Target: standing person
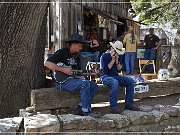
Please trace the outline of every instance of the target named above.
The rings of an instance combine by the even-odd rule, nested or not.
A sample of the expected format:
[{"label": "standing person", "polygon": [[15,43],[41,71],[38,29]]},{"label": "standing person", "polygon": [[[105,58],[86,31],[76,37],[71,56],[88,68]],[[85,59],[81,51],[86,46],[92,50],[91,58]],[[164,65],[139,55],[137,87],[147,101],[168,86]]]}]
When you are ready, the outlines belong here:
[{"label": "standing person", "polygon": [[80,103],[77,109],[78,109],[76,113],[78,115],[83,115],[81,116],[88,115],[91,111],[91,102],[92,98],[95,94],[98,88],[96,83],[88,80],[80,79],[76,77],[70,76],[73,74],[73,70],[71,69],[79,69],[79,61],[78,56],[79,52],[82,48],[83,44],[85,43],[82,36],[76,33],[75,33],[71,35],[71,39],[66,43],[69,43],[69,47],[64,48],[57,51],[49,58],[45,61],[45,66],[52,70],[56,71],[55,72],[56,87],[59,89],[63,89],[67,91],[72,91],[79,90],[80,92]]},{"label": "standing person", "polygon": [[100,75],[101,76],[100,78],[103,84],[108,86],[110,89],[110,103],[111,113],[116,113],[114,114],[121,113],[120,109],[118,108],[118,104],[117,104],[119,97],[119,86],[125,86],[126,88],[125,108],[125,109],[130,110],[138,111],[139,109],[134,107],[133,104],[134,85],[134,82],[132,78],[127,77],[123,76],[119,76],[118,74],[121,69],[121,66],[119,62],[119,55],[122,55],[125,51],[125,49],[121,47],[123,47],[123,46],[122,42],[118,41],[117,41],[113,44],[112,42],[111,45],[112,45],[109,51],[108,51],[103,54],[102,55],[100,59],[100,69],[104,70],[103,71]]},{"label": "standing person", "polygon": [[[159,37],[154,34],[154,29],[152,28],[149,29],[149,34],[145,36],[144,40],[146,49],[144,55],[144,59],[149,60],[155,60],[156,56],[157,50],[160,46],[161,45]],[[153,65],[152,65],[147,66],[149,67],[149,72],[153,72]]]},{"label": "standing person", "polygon": [[135,35],[132,27],[130,27],[128,32],[129,32],[124,38],[123,42],[125,46],[126,50],[125,54],[125,58],[126,72],[127,76],[129,74],[133,74],[134,69],[134,65],[136,56],[136,50],[138,43],[139,45],[139,40],[137,36]]},{"label": "standing person", "polygon": [[101,44],[99,44],[95,30],[94,30],[91,35],[90,39],[92,42],[90,45],[90,53],[91,51],[94,55],[94,61],[97,62],[99,61],[100,45]]}]

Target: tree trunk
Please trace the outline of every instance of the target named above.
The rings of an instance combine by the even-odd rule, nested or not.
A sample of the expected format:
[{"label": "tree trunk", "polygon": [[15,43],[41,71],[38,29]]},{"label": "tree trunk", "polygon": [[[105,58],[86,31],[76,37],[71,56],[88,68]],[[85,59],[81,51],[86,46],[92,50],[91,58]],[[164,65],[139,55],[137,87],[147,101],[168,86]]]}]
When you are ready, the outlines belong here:
[{"label": "tree trunk", "polygon": [[5,117],[13,116],[17,116],[19,109],[27,107],[29,103],[30,97],[29,99],[30,89],[35,88],[43,87],[45,82],[45,76],[43,67],[44,55],[44,51],[46,40],[45,36],[46,28],[46,15],[47,3],[4,3],[0,5],[0,67],[0,85],[1,83],[0,90],[1,94],[0,95],[0,118]]},{"label": "tree trunk", "polygon": [[175,43],[173,47],[172,46],[171,54],[172,52],[171,60],[168,66],[168,69],[170,73],[171,78],[172,77],[176,77],[180,76],[180,68],[179,70],[180,66],[180,26],[179,28],[176,35],[175,39]]}]

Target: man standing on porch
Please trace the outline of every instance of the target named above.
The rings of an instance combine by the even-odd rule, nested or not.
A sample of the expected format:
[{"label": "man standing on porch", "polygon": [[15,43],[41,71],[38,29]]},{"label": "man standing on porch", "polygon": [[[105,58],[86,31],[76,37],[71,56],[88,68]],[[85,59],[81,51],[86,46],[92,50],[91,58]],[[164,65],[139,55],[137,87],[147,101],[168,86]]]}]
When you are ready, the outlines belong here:
[{"label": "man standing on porch", "polygon": [[[160,46],[161,44],[159,37],[154,34],[154,29],[152,28],[149,29],[149,34],[145,36],[144,40],[146,49],[144,55],[144,59],[147,60],[155,60],[156,56],[157,50]],[[153,72],[153,65],[148,65],[149,69],[148,67],[150,73]]]}]

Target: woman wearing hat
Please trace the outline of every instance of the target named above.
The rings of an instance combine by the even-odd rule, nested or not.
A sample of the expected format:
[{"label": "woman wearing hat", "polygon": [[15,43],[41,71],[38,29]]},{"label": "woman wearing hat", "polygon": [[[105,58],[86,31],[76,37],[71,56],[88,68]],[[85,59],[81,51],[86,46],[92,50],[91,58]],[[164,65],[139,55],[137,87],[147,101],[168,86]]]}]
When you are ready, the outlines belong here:
[{"label": "woman wearing hat", "polygon": [[116,113],[114,114],[121,113],[120,109],[119,109],[117,104],[119,97],[119,86],[125,86],[126,88],[125,108],[125,109],[132,110],[138,110],[138,109],[133,107],[133,102],[134,86],[134,82],[132,78],[127,77],[123,76],[119,76],[118,74],[121,69],[121,66],[119,62],[119,55],[123,55],[125,51],[125,47],[124,49],[123,46],[122,42],[118,41],[117,41],[114,43],[110,42],[111,46],[110,50],[103,54],[100,59],[100,69],[104,70],[103,71],[100,75],[101,76],[100,78],[103,84],[108,86],[110,89],[110,103],[111,113]]},{"label": "woman wearing hat", "polygon": [[69,43],[69,47],[61,49],[55,52],[51,57],[46,60],[45,65],[45,66],[54,71],[55,71],[55,75],[54,78],[56,82],[56,86],[58,89],[62,89],[68,91],[75,91],[79,90],[80,92],[80,103],[75,114],[80,115],[88,115],[91,111],[91,102],[92,98],[95,94],[96,93],[98,88],[96,83],[92,81],[82,79],[72,76],[73,74],[73,70],[71,69],[75,69],[76,70],[80,68],[79,65],[79,60],[78,56],[79,52],[82,48],[83,44],[85,43],[82,36],[76,33],[75,33],[71,35],[71,39],[66,43]]}]

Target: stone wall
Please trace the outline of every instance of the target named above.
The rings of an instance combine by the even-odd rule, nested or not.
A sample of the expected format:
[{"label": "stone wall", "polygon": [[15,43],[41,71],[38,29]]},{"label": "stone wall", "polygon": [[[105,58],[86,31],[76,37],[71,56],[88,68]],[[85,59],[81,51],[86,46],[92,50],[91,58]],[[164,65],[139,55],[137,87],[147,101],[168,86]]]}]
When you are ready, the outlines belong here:
[{"label": "stone wall", "polygon": [[[32,90],[31,95],[31,105],[34,109],[35,111],[39,111],[57,108],[61,109],[62,108],[73,108],[78,104],[80,100],[80,96],[79,92],[69,92],[62,90],[63,91],[58,90],[55,88],[44,88],[42,89],[38,89]],[[147,85],[149,85],[149,92],[137,93],[134,94],[134,98],[139,99],[141,99],[153,96],[159,96],[180,93],[179,88],[180,90],[180,78],[173,78],[166,81],[158,81],[157,79],[149,81],[146,82]],[[109,101],[109,89],[108,87],[101,84],[98,85],[99,89],[92,102],[94,103],[107,102]],[[120,100],[124,100],[125,98],[125,92],[123,87],[120,87]]]},{"label": "stone wall", "polygon": [[[101,133],[106,133],[111,134],[112,132],[123,133],[131,132],[136,133],[141,132],[148,135],[155,132],[159,134],[166,133],[173,133],[180,132],[180,106],[167,106],[158,105],[154,106],[138,106],[143,111],[130,111],[126,110],[119,114],[107,114],[103,115],[93,114],[89,116],[81,116],[70,114],[62,115],[42,114],[46,112],[39,112],[31,116],[27,116],[19,117],[12,118],[0,119],[0,134],[7,133],[16,134],[16,131],[22,131],[26,134],[41,134],[59,132],[63,132],[63,134],[69,134],[70,131],[73,134],[77,134],[81,133],[82,134],[86,132],[90,132],[94,134]],[[23,126],[19,127],[22,123],[23,119]]]},{"label": "stone wall", "polygon": [[[151,133],[155,132],[159,134],[163,133],[163,134],[167,133],[180,132],[180,106],[164,106],[160,105],[152,106],[138,106],[142,111],[131,111],[125,110],[120,114],[106,114],[104,115],[96,113],[88,116],[81,116],[70,114],[66,114],[62,115],[58,112],[59,108],[62,112],[62,109],[74,107],[79,101],[79,93],[71,93],[64,91],[59,91],[54,88],[50,88],[44,89],[33,90],[31,96],[32,106],[25,109],[21,109],[19,117],[0,119],[0,134],[6,134],[4,133],[14,134],[14,135],[18,132],[22,132],[26,134],[39,134],[59,132],[63,132],[63,134],[68,134],[68,132],[75,134],[90,132],[94,134],[99,133],[106,133],[111,134],[112,132],[123,133],[131,132],[135,133],[142,132],[149,135]],[[136,93],[135,98],[141,98],[179,93],[180,82],[180,78],[176,78],[166,81],[157,82],[157,80],[154,80],[147,82],[149,86],[149,91],[144,93]],[[107,87],[103,85],[99,85],[99,90],[93,101],[94,103],[98,103],[102,101],[108,101],[109,96]],[[124,91],[121,87],[121,99],[125,98],[124,97]],[[53,103],[57,102],[53,107]]]}]

